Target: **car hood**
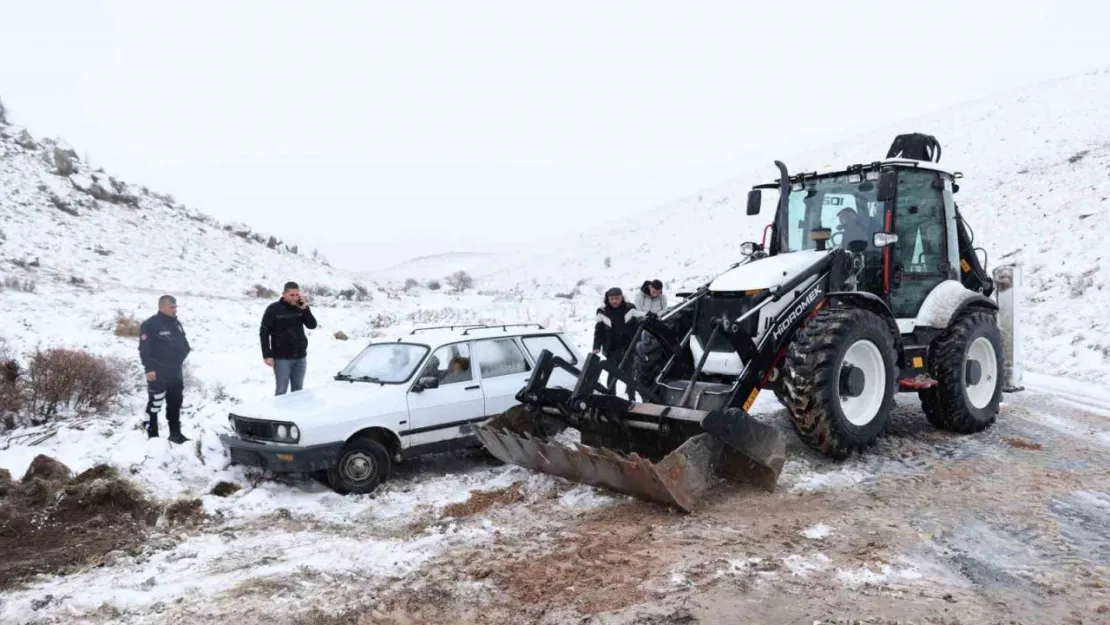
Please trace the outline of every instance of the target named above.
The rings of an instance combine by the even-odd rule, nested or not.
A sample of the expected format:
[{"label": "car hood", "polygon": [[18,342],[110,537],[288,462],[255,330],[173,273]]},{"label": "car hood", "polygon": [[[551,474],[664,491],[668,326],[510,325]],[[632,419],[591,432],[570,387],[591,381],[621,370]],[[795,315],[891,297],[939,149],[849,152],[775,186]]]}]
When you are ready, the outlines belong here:
[{"label": "car hood", "polygon": [[333,381],[325,385],[267,398],[239,406],[232,410],[233,414],[244,417],[279,420],[302,420],[308,417],[356,413],[363,417],[406,410],[405,385],[391,384],[384,385],[362,382]]}]

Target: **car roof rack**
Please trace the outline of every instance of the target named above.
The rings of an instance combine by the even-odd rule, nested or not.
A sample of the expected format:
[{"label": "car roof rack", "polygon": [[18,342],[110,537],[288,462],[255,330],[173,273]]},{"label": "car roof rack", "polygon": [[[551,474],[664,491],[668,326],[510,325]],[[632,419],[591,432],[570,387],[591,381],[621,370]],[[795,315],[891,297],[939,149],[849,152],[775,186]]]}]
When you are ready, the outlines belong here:
[{"label": "car roof rack", "polygon": [[473,329],[493,329],[500,328],[504,331],[512,327],[535,327],[539,329],[546,329],[542,324],[536,323],[514,323],[512,324],[498,324],[467,328],[462,334],[464,335],[468,335],[469,331]]},{"label": "car roof rack", "polygon": [[417,332],[424,331],[430,331],[444,329],[452,330],[465,328],[470,329],[475,329],[489,327],[484,324],[455,324],[453,325],[446,325],[417,328],[413,329],[410,333],[410,335],[416,334]]}]

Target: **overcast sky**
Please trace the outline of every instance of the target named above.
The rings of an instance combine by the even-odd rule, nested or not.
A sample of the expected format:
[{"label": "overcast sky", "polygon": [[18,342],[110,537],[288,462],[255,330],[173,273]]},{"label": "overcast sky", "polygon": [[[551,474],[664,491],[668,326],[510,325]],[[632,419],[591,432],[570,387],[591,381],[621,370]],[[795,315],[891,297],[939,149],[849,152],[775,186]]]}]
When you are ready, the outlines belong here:
[{"label": "overcast sky", "polygon": [[391,265],[413,256],[449,251],[483,251],[616,222],[737,175],[738,162],[773,146],[805,147],[999,90],[1110,65],[1108,4],[1078,0],[872,2],[797,0],[791,2],[687,1],[438,2],[195,0],[0,0],[0,94],[12,118],[38,136],[60,136],[112,174],[174,194],[178,200],[225,221],[242,221],[308,248],[318,246],[335,265],[364,269]]}]

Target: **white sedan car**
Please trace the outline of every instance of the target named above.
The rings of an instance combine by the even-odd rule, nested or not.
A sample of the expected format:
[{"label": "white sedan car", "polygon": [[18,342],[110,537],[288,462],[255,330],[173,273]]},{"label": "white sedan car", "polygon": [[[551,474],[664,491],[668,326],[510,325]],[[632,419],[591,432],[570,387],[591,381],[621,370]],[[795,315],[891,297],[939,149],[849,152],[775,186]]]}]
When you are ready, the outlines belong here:
[{"label": "white sedan car", "polygon": [[[464,447],[480,446],[473,427],[519,404],[514,396],[525,385],[540,353],[545,349],[575,365],[583,356],[561,332],[547,330],[538,324],[420,327],[408,334],[370,344],[325,386],[284,394],[237,408],[229,417],[229,432],[219,436],[233,463],[263,467],[275,472],[326,472],[328,484],[339,493],[368,493],[389,477],[392,462]],[[573,388],[575,377],[557,368],[551,377],[551,385]]]}]

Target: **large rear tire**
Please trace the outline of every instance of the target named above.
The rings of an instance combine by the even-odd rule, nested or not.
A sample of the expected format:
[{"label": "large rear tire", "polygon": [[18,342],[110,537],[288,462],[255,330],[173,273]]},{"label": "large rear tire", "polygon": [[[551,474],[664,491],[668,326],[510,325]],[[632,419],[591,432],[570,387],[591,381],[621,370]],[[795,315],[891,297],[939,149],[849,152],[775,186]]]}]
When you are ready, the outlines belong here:
[{"label": "large rear tire", "polygon": [[963,434],[980,432],[995,422],[999,414],[1002,395],[1002,375],[1003,357],[1001,345],[1001,334],[992,313],[976,311],[961,315],[944,334],[936,339],[930,347],[930,375],[939,382],[936,386],[919,392],[923,411],[929,422],[938,429]]},{"label": "large rear tire", "polygon": [[787,351],[783,381],[786,403],[795,432],[806,445],[834,459],[841,460],[870,445],[882,434],[889,420],[897,384],[896,355],[888,324],[879,316],[866,310],[846,308],[824,308],[797,332]]}]

